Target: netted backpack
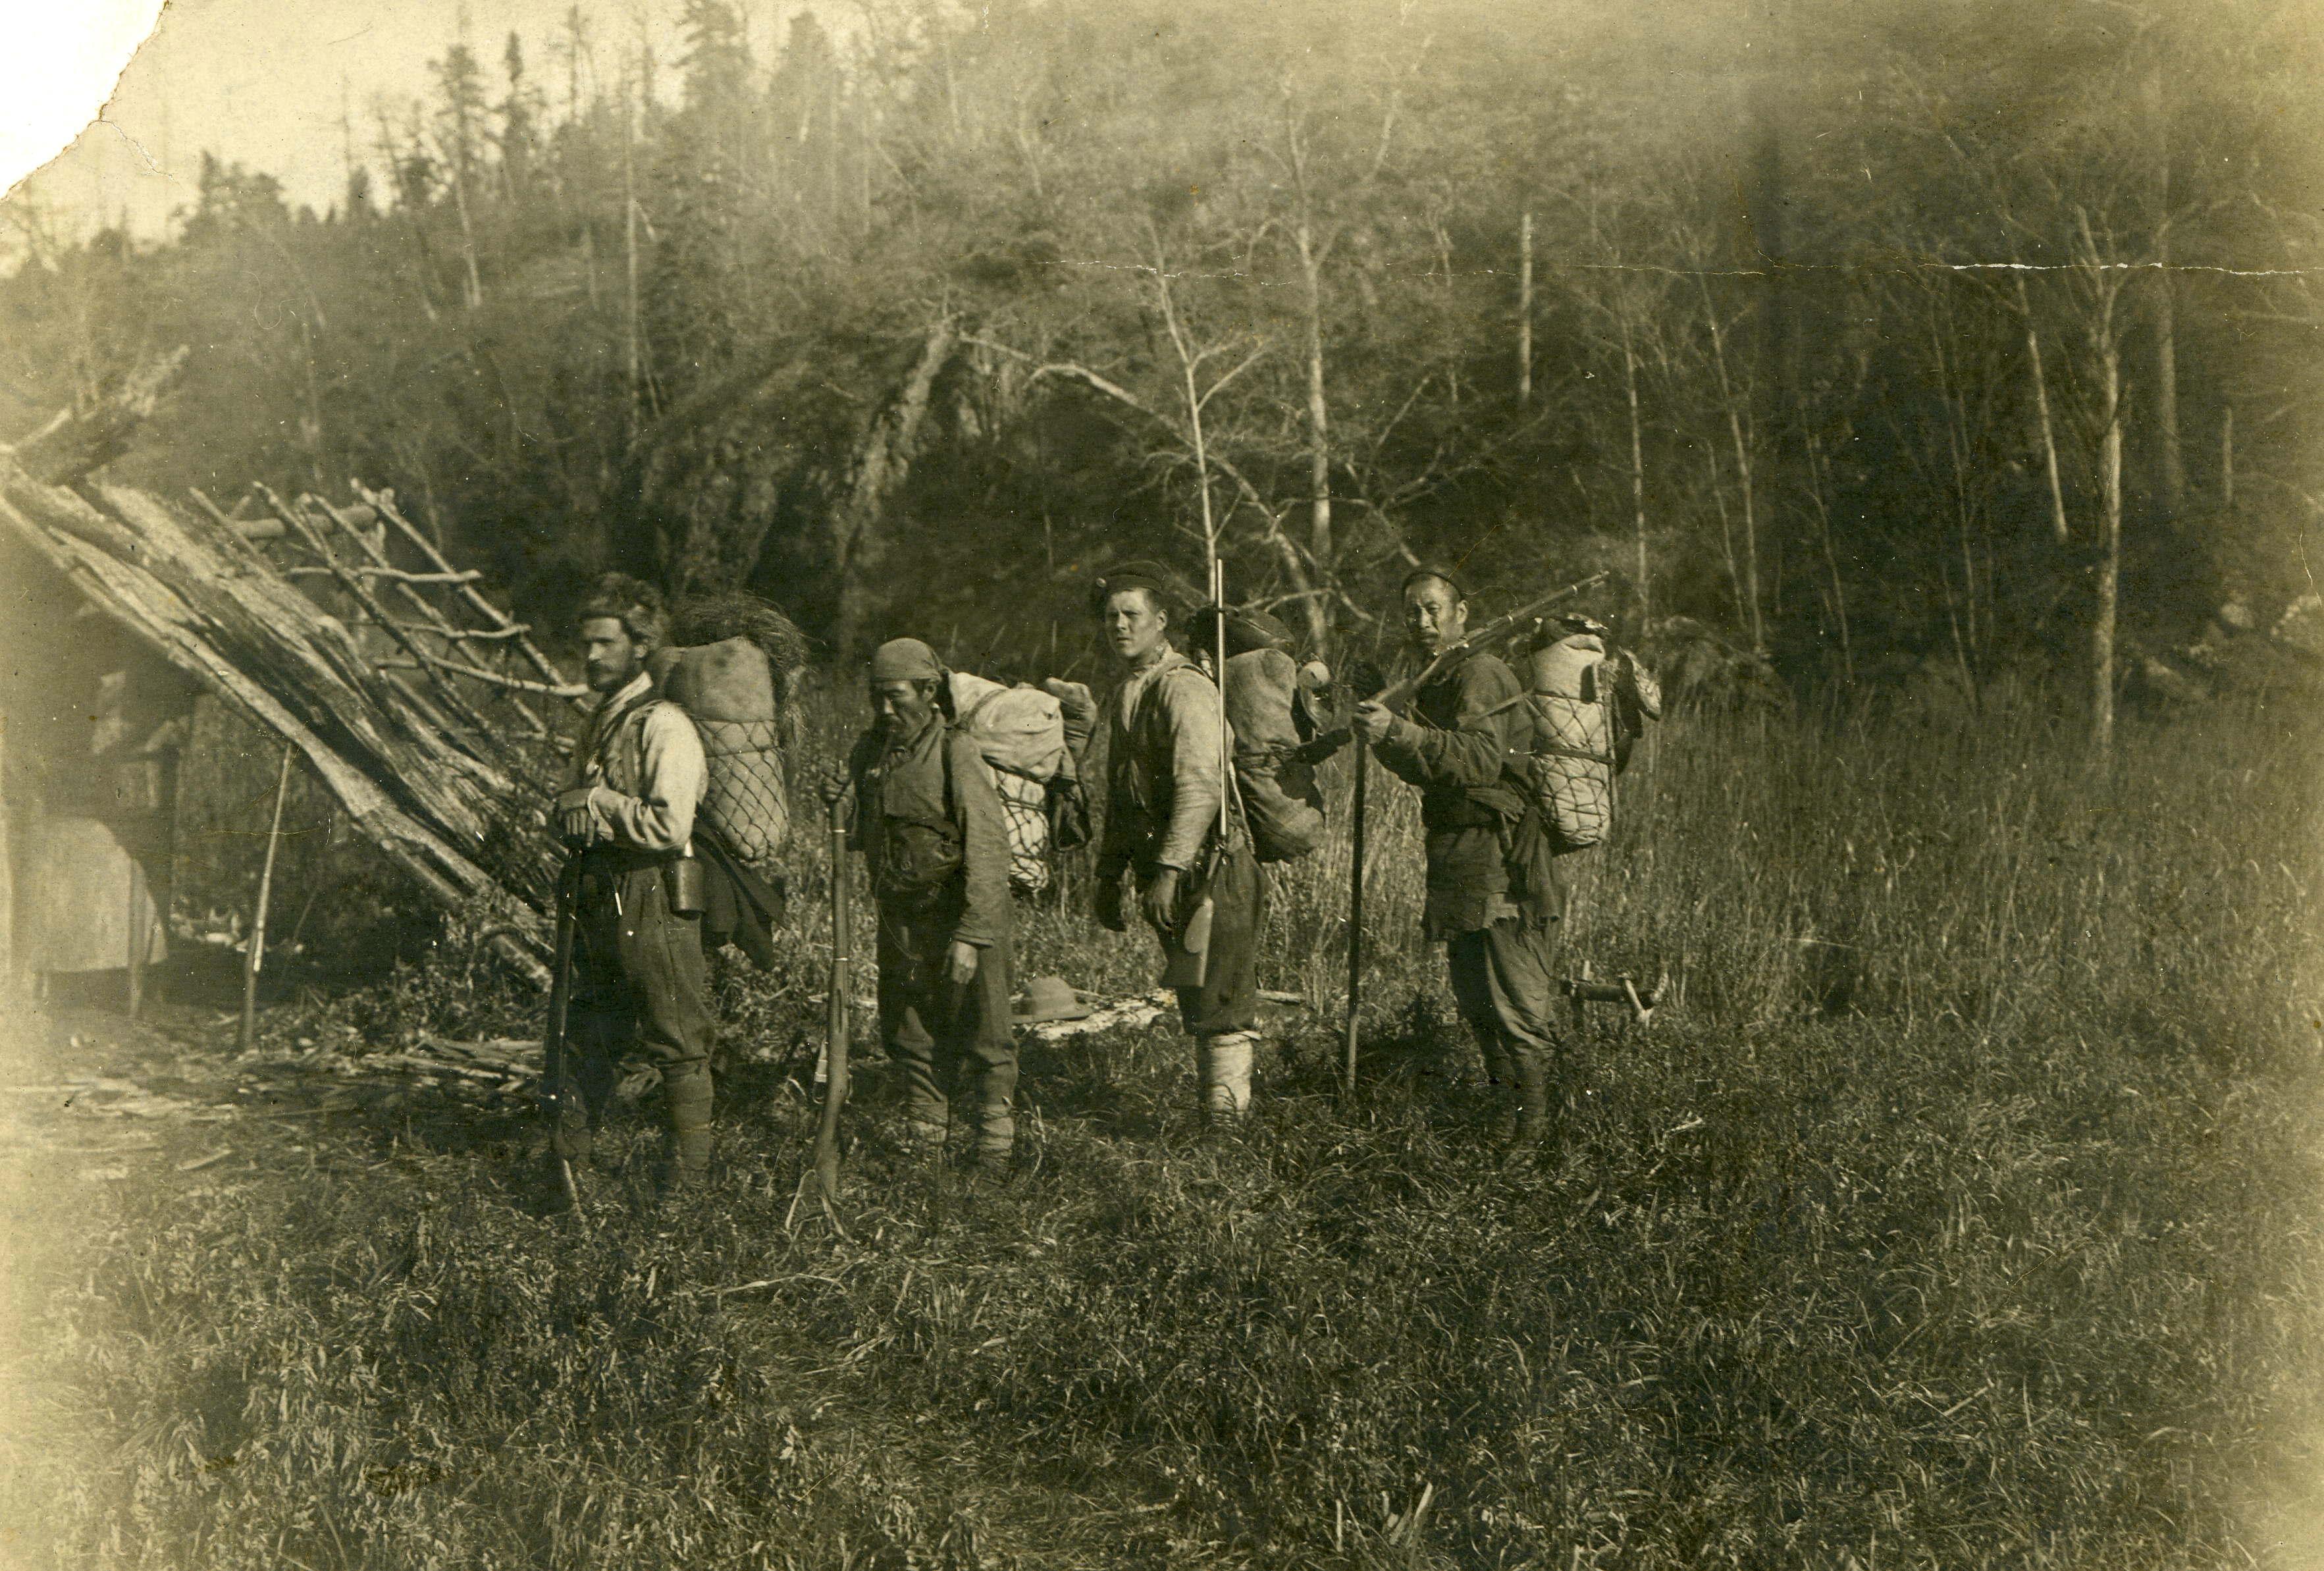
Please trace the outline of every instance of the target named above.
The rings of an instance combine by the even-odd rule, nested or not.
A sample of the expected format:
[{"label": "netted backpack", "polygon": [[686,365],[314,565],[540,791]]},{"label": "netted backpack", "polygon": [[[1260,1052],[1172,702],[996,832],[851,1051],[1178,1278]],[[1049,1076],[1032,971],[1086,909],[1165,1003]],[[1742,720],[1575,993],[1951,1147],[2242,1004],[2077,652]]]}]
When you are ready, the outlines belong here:
[{"label": "netted backpack", "polygon": [[704,744],[706,775],[700,815],[723,836],[736,855],[753,865],[772,862],[786,841],[789,818],[776,685],[766,654],[753,641],[739,636],[702,646],[658,650],[650,663],[659,692],[687,710]]},{"label": "netted backpack", "polygon": [[773,605],[747,593],[718,591],[690,596],[673,610],[670,646],[655,651],[648,664],[659,692],[688,711],[703,744],[707,772],[701,817],[724,836],[737,857],[762,868],[774,860],[786,842],[789,819],[784,752],[796,738],[798,717],[792,700],[794,684],[807,663],[807,642],[788,617]]},{"label": "netted backpack", "polygon": [[1573,617],[1565,634],[1536,649],[1530,659],[1527,705],[1535,727],[1533,775],[1536,796],[1559,853],[1578,851],[1600,845],[1610,832],[1615,807],[1615,778],[1627,764],[1632,744],[1661,710],[1659,691],[1651,674],[1626,651],[1609,656],[1601,626]]},{"label": "netted backpack", "polygon": [[1050,790],[1052,782],[1073,768],[1060,702],[1055,695],[1028,686],[1007,686],[967,672],[947,672],[951,708],[954,725],[971,735],[995,786],[1010,847],[1010,884],[1022,892],[1034,895],[1047,889],[1051,880]]}]

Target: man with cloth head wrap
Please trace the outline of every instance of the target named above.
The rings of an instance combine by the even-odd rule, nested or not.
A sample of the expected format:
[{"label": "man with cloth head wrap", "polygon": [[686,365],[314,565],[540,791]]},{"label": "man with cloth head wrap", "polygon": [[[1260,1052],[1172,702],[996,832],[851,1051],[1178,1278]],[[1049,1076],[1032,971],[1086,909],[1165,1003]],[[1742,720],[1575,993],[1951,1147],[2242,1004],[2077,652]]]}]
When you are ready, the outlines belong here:
[{"label": "man with cloth head wrap", "polygon": [[1010,854],[999,797],[970,735],[949,724],[939,699],[945,673],[928,644],[905,637],[881,645],[866,672],[875,723],[855,744],[847,766],[854,809],[850,844],[864,854],[877,902],[878,1005],[882,1039],[904,1084],[907,1144],[937,1150],[945,1139],[953,1097],[965,1097],[971,1109],[974,1161],[992,1171],[1005,1170],[1013,1145],[1013,1093],[1019,1070],[1010,1008]]},{"label": "man with cloth head wrap", "polygon": [[1093,597],[1102,637],[1121,663],[1123,682],[1109,704],[1108,807],[1096,874],[1098,919],[1111,930],[1124,930],[1122,876],[1133,877],[1142,915],[1167,948],[1182,939],[1187,921],[1207,895],[1213,910],[1203,983],[1176,988],[1183,1024],[1196,1041],[1201,1107],[1213,1129],[1238,1123],[1247,1107],[1258,1018],[1256,950],[1264,914],[1265,885],[1240,805],[1228,795],[1219,695],[1212,681],[1168,642],[1175,577],[1156,563],[1126,563],[1096,582]]}]

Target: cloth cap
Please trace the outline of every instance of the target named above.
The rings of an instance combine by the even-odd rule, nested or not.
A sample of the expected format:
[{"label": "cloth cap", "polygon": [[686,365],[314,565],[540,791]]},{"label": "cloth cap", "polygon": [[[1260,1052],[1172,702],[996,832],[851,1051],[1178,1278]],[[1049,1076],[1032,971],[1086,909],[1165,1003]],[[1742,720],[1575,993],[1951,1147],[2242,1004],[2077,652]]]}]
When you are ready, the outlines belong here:
[{"label": "cloth cap", "polygon": [[869,679],[874,682],[897,679],[939,680],[942,675],[942,669],[932,649],[922,641],[909,637],[892,640],[880,646],[870,662]]},{"label": "cloth cap", "polygon": [[1052,975],[1036,977],[1027,984],[1021,1005],[1013,1013],[1018,1023],[1084,1019],[1093,1012],[1093,1007],[1082,1000],[1078,992],[1060,976]]},{"label": "cloth cap", "polygon": [[1414,569],[1406,576],[1399,587],[1399,596],[1408,591],[1415,583],[1432,578],[1440,580],[1450,587],[1457,602],[1465,602],[1471,598],[1467,587],[1451,568],[1434,565],[1425,565]]},{"label": "cloth cap", "polygon": [[1167,613],[1194,598],[1183,578],[1165,565],[1147,559],[1120,563],[1093,582],[1091,596],[1092,614],[1102,614],[1108,598],[1126,589],[1141,588],[1152,591]]}]

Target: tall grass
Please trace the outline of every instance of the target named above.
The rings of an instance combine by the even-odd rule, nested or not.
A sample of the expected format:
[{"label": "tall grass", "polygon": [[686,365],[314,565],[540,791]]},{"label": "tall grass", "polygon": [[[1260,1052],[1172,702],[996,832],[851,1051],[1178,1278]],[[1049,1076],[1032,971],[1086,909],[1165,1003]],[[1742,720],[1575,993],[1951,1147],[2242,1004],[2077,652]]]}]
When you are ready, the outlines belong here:
[{"label": "tall grass", "polygon": [[[1470,1054],[1416,929],[1418,849],[1409,792],[1379,790],[1362,1094],[1334,1096],[1347,864],[1340,847],[1278,879],[1267,976],[1323,1006],[1286,1019],[1247,1144],[1216,1152],[1194,1144],[1189,1052],[1167,1031],[1077,1040],[1028,1053],[1023,1174],[1003,1191],[973,1194],[869,1138],[853,1157],[855,1242],[784,1226],[811,1109],[795,1080],[745,1064],[724,1082],[723,1177],[702,1201],[657,1212],[641,1195],[648,1132],[596,1184],[602,1225],[586,1238],[529,1208],[518,1119],[374,1114],[203,1193],[125,1197],[23,1302],[49,1421],[17,1440],[0,1510],[58,1564],[385,1566],[2247,1566],[2246,1507],[2319,1414],[2318,1078],[2319,839],[2314,723],[2225,711],[2125,734],[2116,766],[2094,772],[2033,712],[1950,729],[1903,721],[1694,718],[1669,728],[1628,775],[1618,840],[1579,863],[1566,957],[1672,979],[1672,1003],[1646,1033],[1597,1019],[1567,1043],[1570,1160],[1549,1175],[1503,1179],[1477,1148]],[[805,1048],[829,939],[819,842],[803,832],[793,870],[799,931],[773,982],[724,984],[752,1040]],[[1093,986],[1148,984],[1146,947],[1046,908],[1027,916],[1025,964]]]}]

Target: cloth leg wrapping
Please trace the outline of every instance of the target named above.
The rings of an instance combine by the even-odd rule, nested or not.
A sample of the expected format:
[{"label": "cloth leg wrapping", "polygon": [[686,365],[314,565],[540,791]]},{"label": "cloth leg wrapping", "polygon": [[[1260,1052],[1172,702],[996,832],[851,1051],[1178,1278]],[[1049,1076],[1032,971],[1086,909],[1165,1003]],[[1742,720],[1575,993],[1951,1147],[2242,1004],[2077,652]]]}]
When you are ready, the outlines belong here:
[{"label": "cloth leg wrapping", "polygon": [[1217,1034],[1198,1040],[1197,1064],[1204,1113],[1207,1118],[1239,1118],[1248,1108],[1250,1092],[1250,1076],[1257,1033],[1250,1030]]},{"label": "cloth leg wrapping", "polygon": [[976,1160],[984,1164],[1004,1164],[1012,1153],[1014,1136],[1013,1100],[1019,1071],[1018,1049],[1010,1001],[1012,982],[1010,944],[1005,935],[980,951],[977,976],[964,988],[944,984],[947,1013],[940,1050],[973,1115]]},{"label": "cloth leg wrapping", "polygon": [[1493,1017],[1515,1077],[1517,1104],[1514,1138],[1523,1145],[1554,1136],[1563,1098],[1562,1047],[1554,1024],[1554,984],[1551,975],[1552,930],[1530,927],[1518,918],[1497,922],[1484,936],[1485,976]]},{"label": "cloth leg wrapping", "polygon": [[1507,1086],[1513,1077],[1513,1067],[1504,1041],[1503,1029],[1493,1002],[1488,951],[1489,929],[1480,929],[1452,937],[1446,943],[1448,975],[1457,1009],[1477,1040],[1489,1080],[1498,1086]]},{"label": "cloth leg wrapping", "polygon": [[713,1094],[711,1075],[706,1064],[694,1063],[676,1067],[665,1072],[664,1091],[676,1169],[682,1180],[697,1180],[706,1172],[712,1148],[711,1118]]}]

